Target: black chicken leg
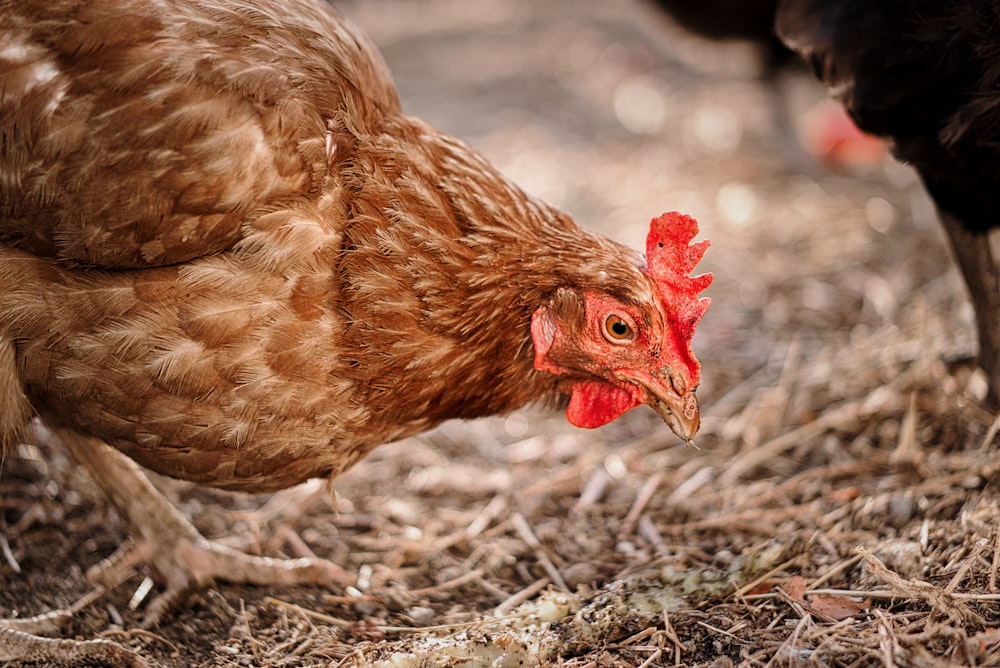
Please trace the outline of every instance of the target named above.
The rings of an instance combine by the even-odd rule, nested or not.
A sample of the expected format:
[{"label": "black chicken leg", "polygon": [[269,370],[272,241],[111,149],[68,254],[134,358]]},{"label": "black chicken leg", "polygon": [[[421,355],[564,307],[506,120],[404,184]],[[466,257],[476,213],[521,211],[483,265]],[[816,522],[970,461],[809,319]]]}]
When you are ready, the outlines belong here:
[{"label": "black chicken leg", "polygon": [[995,410],[1000,404],[1000,272],[989,243],[989,231],[972,231],[957,217],[943,210],[939,210],[939,216],[950,241],[951,247],[969,293],[976,316],[979,347],[978,358],[980,366],[986,374],[989,391],[987,400],[990,407]]}]

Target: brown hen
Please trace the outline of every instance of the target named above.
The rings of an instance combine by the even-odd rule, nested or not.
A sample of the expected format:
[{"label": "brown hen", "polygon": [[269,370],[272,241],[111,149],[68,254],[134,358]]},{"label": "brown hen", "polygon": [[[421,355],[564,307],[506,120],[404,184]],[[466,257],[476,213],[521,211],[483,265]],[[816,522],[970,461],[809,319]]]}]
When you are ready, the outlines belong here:
[{"label": "brown hen", "polygon": [[[654,407],[684,440],[697,432],[699,367],[689,342],[708,301],[697,297],[711,276],[688,277],[708,242],[689,245],[698,228],[692,219],[672,213],[653,221],[646,256],[580,229],[568,216],[525,194],[466,145],[401,112],[389,72],[365,37],[321,1],[183,0],[0,0],[0,447],[27,437],[36,416],[74,450],[118,508],[137,542],[125,561],[146,560],[167,590],[150,609],[153,620],[183,592],[214,578],[253,582],[326,582],[349,576],[321,559],[283,562],[244,555],[209,543],[152,488],[128,458],[165,475],[227,489],[266,492],[342,472],[379,444],[416,434],[446,420],[504,413],[533,402],[569,397],[568,418],[578,426],[597,427],[642,402]],[[9,631],[0,636],[0,657],[48,655],[43,641]],[[77,651],[105,651],[82,642]]]}]

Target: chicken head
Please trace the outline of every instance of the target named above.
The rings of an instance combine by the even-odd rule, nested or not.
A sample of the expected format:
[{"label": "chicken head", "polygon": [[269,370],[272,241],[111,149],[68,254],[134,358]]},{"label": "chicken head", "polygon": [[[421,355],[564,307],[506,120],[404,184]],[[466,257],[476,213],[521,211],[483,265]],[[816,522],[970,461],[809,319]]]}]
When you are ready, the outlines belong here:
[{"label": "chicken head", "polygon": [[699,231],[695,219],[676,213],[667,213],[653,220],[648,235],[645,274],[649,283],[649,298],[643,303],[628,303],[606,292],[562,288],[532,314],[531,333],[535,351],[534,368],[566,377],[565,387],[570,397],[566,418],[574,425],[591,429],[605,424],[642,403],[652,406],[678,436],[690,442],[701,424],[695,391],[700,381],[700,366],[690,345],[697,324],[711,301],[697,295],[712,282],[712,274],[689,276],[710,242],[689,243]]}]

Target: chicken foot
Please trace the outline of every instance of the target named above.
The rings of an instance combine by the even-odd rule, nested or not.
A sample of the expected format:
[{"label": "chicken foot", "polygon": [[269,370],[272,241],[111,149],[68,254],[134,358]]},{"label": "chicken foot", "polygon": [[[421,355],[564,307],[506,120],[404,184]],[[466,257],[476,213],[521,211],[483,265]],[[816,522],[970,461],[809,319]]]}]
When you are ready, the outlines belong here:
[{"label": "chicken foot", "polygon": [[[314,558],[282,559],[250,555],[205,539],[187,518],[156,489],[135,462],[102,441],[67,430],[52,431],[40,426],[36,431],[40,438],[61,441],[87,470],[114,506],[133,537],[113,554],[89,570],[86,577],[108,587],[114,586],[123,571],[139,564],[147,564],[163,590],[146,608],[143,627],[153,626],[190,592],[204,587],[214,580],[258,585],[349,584],[354,581],[346,571],[329,561]],[[144,666],[149,665],[138,655],[112,642],[101,640],[76,641],[41,637],[35,633],[49,634],[58,630],[59,622],[83,606],[76,605],[69,609],[49,613],[27,620],[0,620],[0,661],[19,659],[26,660],[60,661],[71,664],[82,659],[99,659],[108,666]]]},{"label": "chicken foot", "polygon": [[183,514],[163,497],[133,460],[101,441],[66,430],[58,430],[58,437],[85,467],[118,511],[133,538],[113,555],[90,570],[86,576],[92,581],[108,583],[122,570],[144,562],[154,570],[154,579],[165,588],[146,608],[144,626],[154,625],[190,591],[202,588],[215,579],[236,583],[260,585],[347,584],[354,581],[345,570],[327,560],[306,558],[280,559],[250,555],[229,547],[206,540]]},{"label": "chicken foot", "polygon": [[85,641],[42,637],[8,627],[5,620],[0,625],[0,662],[16,660],[38,662],[44,665],[66,665],[93,664],[117,668],[147,668],[150,664],[137,654],[111,641],[98,639]]},{"label": "chicken foot", "polygon": [[75,613],[92,603],[106,591],[104,587],[98,587],[69,607],[28,618],[0,619],[0,663],[14,660],[38,662],[47,665],[60,664],[96,663],[103,666],[127,668],[149,668],[150,664],[137,654],[111,641],[100,639],[82,641],[45,637],[60,632]]},{"label": "chicken foot", "polygon": [[973,231],[968,229],[961,220],[945,211],[939,210],[940,218],[949,239],[953,254],[963,276],[975,313],[979,345],[978,362],[986,375],[989,389],[987,400],[990,407],[994,409],[1000,406],[1000,271],[992,250],[988,231]]}]

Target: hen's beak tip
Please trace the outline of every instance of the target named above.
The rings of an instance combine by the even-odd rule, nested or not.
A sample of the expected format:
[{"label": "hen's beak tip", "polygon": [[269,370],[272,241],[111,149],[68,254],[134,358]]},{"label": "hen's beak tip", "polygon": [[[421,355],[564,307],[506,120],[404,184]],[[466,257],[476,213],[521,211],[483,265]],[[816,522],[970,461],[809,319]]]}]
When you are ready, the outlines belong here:
[{"label": "hen's beak tip", "polygon": [[652,406],[676,435],[688,444],[693,445],[693,440],[700,427],[700,411],[695,394],[692,392],[672,400],[668,400],[658,397]]}]

